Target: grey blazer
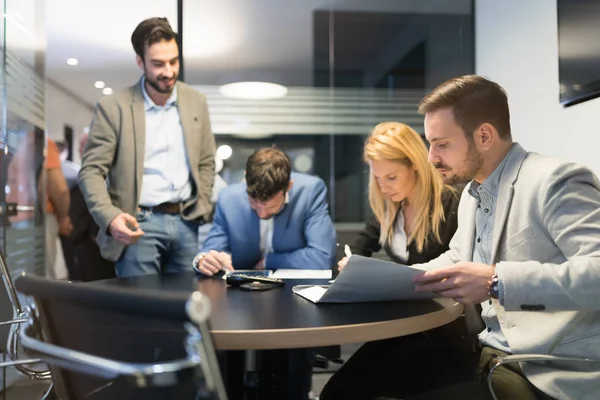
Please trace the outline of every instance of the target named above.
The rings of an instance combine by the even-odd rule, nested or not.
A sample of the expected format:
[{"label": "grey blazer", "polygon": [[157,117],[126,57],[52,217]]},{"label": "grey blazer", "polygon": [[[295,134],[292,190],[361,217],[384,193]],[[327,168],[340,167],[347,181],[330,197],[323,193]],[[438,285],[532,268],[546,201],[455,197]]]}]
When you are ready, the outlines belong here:
[{"label": "grey blazer", "polygon": [[[503,303],[494,302],[502,329],[514,354],[535,353],[600,359],[600,182],[589,169],[580,165],[525,151],[520,145],[516,144],[501,178],[493,237],[492,258],[500,278]],[[598,399],[600,395],[600,372],[586,369],[586,365],[562,364],[535,364],[527,363],[522,366],[528,379],[541,390],[558,399]],[[469,184],[463,192],[458,211],[458,229],[450,244],[450,250],[422,267],[432,269],[462,261],[472,261],[477,201],[468,193]]]},{"label": "grey blazer", "polygon": [[[119,214],[123,212],[135,215],[138,208],[144,167],[145,149],[145,112],[143,95],[140,81],[133,86],[111,96],[106,97],[98,102],[90,129],[89,137],[82,159],[82,165],[78,176],[81,189],[91,214],[99,227],[98,242],[103,257],[112,261],[117,261],[124,249],[124,245],[118,243],[110,234],[108,230],[110,222]],[[188,220],[208,219],[211,212],[211,192],[214,180],[214,167],[215,141],[211,130],[206,100],[202,94],[184,83],[177,82],[177,105],[180,115],[193,186],[192,198],[183,205],[181,214],[183,219]]]}]

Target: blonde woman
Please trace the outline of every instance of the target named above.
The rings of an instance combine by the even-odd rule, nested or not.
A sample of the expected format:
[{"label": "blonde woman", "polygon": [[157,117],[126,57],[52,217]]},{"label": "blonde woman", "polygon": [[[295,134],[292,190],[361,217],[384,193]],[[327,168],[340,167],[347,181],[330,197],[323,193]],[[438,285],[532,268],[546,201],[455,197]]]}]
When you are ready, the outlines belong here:
[{"label": "blonde woman", "polygon": [[[383,248],[390,258],[396,262],[409,265],[428,262],[449,249],[449,243],[457,228],[457,212],[460,195],[463,187],[453,188],[444,184],[441,176],[428,160],[428,151],[421,137],[409,126],[396,122],[386,122],[377,125],[367,139],[364,148],[364,160],[370,167],[369,200],[374,216],[367,220],[365,228],[351,247],[353,254],[369,256]],[[431,388],[447,386],[449,379],[468,379],[470,368],[474,359],[469,349],[470,341],[461,339],[466,336],[464,320],[419,334],[366,343],[334,374],[320,394],[320,400],[341,399],[372,399],[381,396],[399,398],[411,396],[425,382]],[[345,257],[337,265],[341,271],[348,261]],[[430,364],[428,354],[438,360],[434,366]]]},{"label": "blonde woman", "polygon": [[[448,245],[457,228],[457,210],[460,192],[444,184],[441,176],[428,160],[428,151],[421,137],[409,126],[396,122],[385,122],[376,126],[366,141],[364,149],[364,161],[370,166],[369,201],[374,215],[367,219],[366,226],[351,247],[352,253],[368,257],[382,248],[393,261],[409,265],[419,263],[424,263],[437,257],[448,249]],[[344,258],[338,264],[338,269],[342,270],[348,259]]]}]

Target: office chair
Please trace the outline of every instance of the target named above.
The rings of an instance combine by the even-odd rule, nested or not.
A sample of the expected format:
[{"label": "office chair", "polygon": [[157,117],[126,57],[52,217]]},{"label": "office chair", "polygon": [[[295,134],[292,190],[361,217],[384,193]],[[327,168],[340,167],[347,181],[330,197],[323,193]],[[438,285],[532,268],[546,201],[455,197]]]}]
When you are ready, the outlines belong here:
[{"label": "office chair", "polygon": [[180,292],[156,291],[49,280],[24,274],[16,280],[16,288],[21,292],[34,298],[35,304],[29,313],[29,319],[20,335],[22,346],[30,353],[50,364],[57,397],[65,400],[93,399],[145,399],[196,399],[227,400],[216,357],[208,323],[210,305],[206,297],[195,291],[190,297]]},{"label": "office chair", "polygon": [[[31,379],[40,380],[51,380],[51,373],[48,367],[42,364],[42,360],[29,357],[22,350],[19,341],[19,336],[21,329],[21,324],[25,323],[29,317],[27,309],[23,307],[18,296],[3,253],[0,251],[0,272],[7,296],[11,306],[13,319],[11,320],[0,322],[0,326],[10,325],[6,344],[6,348],[3,349],[11,361],[0,363],[0,367],[4,368],[9,367],[13,367],[18,371]],[[51,383],[41,400],[48,399],[53,388]]]}]

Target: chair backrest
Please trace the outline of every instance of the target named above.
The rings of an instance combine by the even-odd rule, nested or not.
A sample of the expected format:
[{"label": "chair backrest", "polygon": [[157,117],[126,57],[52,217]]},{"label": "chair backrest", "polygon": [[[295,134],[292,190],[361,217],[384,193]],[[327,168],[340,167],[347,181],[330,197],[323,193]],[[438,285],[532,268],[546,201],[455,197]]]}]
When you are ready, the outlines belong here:
[{"label": "chair backrest", "polygon": [[[146,290],[47,280],[39,277],[23,275],[14,282],[19,291],[34,298],[43,340],[47,343],[96,356],[123,362],[148,364],[165,362],[186,357],[185,341],[187,333],[183,326],[189,319],[185,309],[187,298],[185,293]],[[178,383],[165,387],[138,388],[129,380],[114,379],[108,380],[51,365],[54,384],[59,396],[65,399],[183,399],[195,399],[198,392],[198,381],[192,369],[180,374]]]}]

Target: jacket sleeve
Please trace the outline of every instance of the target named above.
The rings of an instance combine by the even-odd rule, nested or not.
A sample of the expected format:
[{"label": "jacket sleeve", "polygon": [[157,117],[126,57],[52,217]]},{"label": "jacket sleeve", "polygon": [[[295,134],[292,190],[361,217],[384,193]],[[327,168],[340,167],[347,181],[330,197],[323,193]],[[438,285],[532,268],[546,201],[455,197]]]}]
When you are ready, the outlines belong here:
[{"label": "jacket sleeve", "polygon": [[117,129],[114,122],[116,118],[110,115],[101,102],[97,106],[90,128],[89,137],[82,158],[82,165],[78,175],[79,184],[89,210],[101,230],[106,232],[112,220],[123,211],[116,207],[112,203],[107,189],[106,178],[114,158],[117,145]]},{"label": "jacket sleeve", "polygon": [[328,207],[326,199],[327,195],[327,189],[323,181],[319,180],[310,196],[308,216],[304,222],[304,230],[307,244],[305,248],[285,253],[271,253],[267,255],[265,262],[267,268],[271,265],[277,265],[281,268],[298,269],[329,269],[335,264],[336,233],[328,211]]},{"label": "jacket sleeve", "polygon": [[382,245],[379,243],[380,233],[380,225],[377,219],[373,214],[367,218],[364,229],[360,232],[353,245],[350,246],[353,254],[369,257],[374,253],[380,251]]},{"label": "jacket sleeve", "polygon": [[201,142],[200,153],[197,166],[199,183],[198,192],[198,203],[199,209],[208,210],[202,216],[207,223],[210,219],[212,211],[212,205],[211,200],[215,177],[215,140],[211,128],[210,120],[205,96],[201,96],[201,113],[202,117],[201,134]]},{"label": "jacket sleeve", "polygon": [[585,310],[600,310],[600,184],[594,174],[585,167],[570,163],[564,163],[554,170],[542,185],[538,196],[539,202],[536,206],[539,215],[532,215],[531,218],[539,218],[548,236],[562,252],[567,261],[560,264],[542,263],[535,261],[503,261],[496,265],[500,286],[500,301],[507,311],[521,310],[520,306],[524,304],[544,305],[546,311]]},{"label": "jacket sleeve", "polygon": [[225,218],[225,214],[220,201],[217,201],[216,209],[212,226],[204,242],[200,251],[203,252],[208,252],[211,250],[230,253],[229,238],[229,232],[227,222]]}]

